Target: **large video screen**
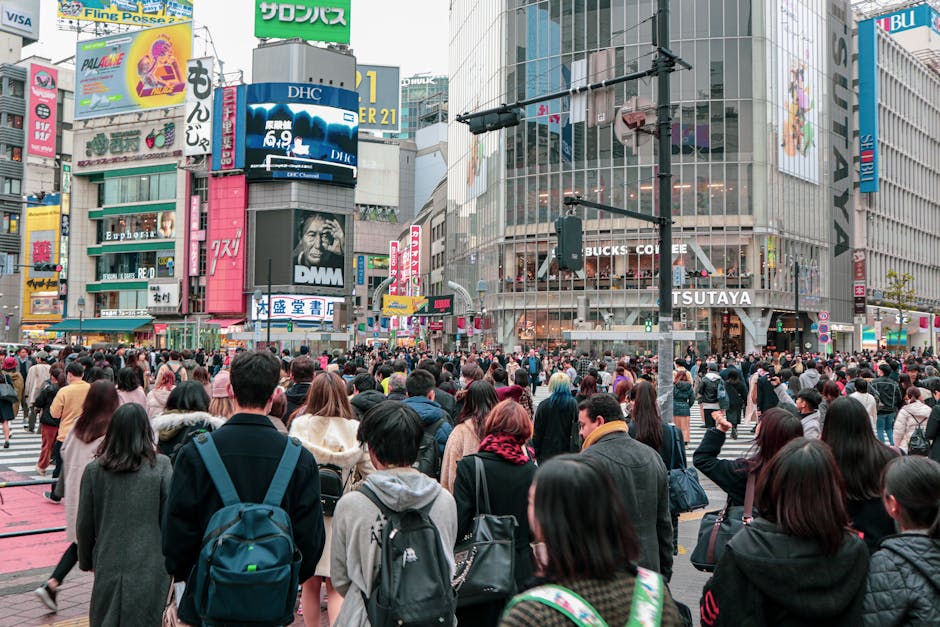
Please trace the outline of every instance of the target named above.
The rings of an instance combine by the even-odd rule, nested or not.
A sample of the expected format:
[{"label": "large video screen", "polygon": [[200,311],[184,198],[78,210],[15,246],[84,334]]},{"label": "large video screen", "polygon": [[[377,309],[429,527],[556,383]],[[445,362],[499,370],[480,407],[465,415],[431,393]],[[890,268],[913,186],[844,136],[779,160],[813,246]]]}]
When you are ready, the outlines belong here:
[{"label": "large video screen", "polygon": [[249,180],[294,179],[315,180],[342,185],[354,186],[358,171],[358,94],[353,91],[318,85],[272,83],[251,85],[247,89],[247,105],[245,125],[245,172]]}]

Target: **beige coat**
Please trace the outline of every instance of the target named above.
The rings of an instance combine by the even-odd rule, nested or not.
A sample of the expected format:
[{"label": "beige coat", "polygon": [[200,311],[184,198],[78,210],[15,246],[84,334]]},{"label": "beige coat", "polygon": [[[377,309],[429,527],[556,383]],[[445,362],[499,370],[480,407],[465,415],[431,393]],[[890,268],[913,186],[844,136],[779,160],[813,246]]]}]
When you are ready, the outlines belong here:
[{"label": "beige coat", "polygon": [[77,542],[76,529],[81,481],[85,467],[94,459],[98,448],[103,440],[104,436],[87,443],[77,438],[71,431],[63,445],[61,451],[63,462],[63,476],[59,479],[64,481],[64,492],[66,515],[66,539],[70,542]]},{"label": "beige coat", "polygon": [[909,441],[919,422],[926,435],[927,422],[931,412],[931,408],[921,401],[915,401],[904,406],[898,413],[895,421],[893,435],[895,445],[907,452],[909,445]]},{"label": "beige coat", "polygon": [[448,492],[453,492],[454,483],[456,478],[457,463],[464,457],[479,452],[480,440],[475,432],[472,422],[468,420],[456,426],[449,437],[447,441],[441,466],[441,484]]}]

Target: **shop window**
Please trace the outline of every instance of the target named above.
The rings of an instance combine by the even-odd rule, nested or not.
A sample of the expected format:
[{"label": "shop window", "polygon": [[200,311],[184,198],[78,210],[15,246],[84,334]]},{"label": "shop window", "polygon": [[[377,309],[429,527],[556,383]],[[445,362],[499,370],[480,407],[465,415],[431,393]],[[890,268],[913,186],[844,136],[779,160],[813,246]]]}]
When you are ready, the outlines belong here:
[{"label": "shop window", "polygon": [[124,177],[109,179],[100,185],[98,197],[100,206],[155,201],[175,200],[176,190],[176,172],[134,177]]}]

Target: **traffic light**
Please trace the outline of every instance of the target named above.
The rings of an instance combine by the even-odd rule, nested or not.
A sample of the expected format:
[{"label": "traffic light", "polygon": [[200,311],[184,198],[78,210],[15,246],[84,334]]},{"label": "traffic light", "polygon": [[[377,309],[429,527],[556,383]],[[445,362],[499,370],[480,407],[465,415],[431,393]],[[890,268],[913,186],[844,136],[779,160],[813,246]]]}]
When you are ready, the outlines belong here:
[{"label": "traffic light", "polygon": [[776,329],[779,334],[783,331],[783,321],[779,319],[778,319],[776,323]]},{"label": "traffic light", "polygon": [[650,333],[653,331],[653,323],[652,318],[647,318],[645,321],[644,325],[645,329],[645,332]]},{"label": "traffic light", "polygon": [[708,278],[710,275],[709,271],[705,269],[703,269],[699,271],[698,275],[702,278]]},{"label": "traffic light", "polygon": [[290,319],[287,323],[287,330],[288,332],[292,332],[293,330],[293,321],[291,320]]},{"label": "traffic light", "polygon": [[499,129],[517,126],[524,118],[524,114],[522,110],[517,108],[509,109],[508,108],[501,111],[470,117],[466,119],[470,132],[475,135]]},{"label": "traffic light", "polygon": [[62,266],[58,264],[48,263],[37,263],[33,265],[33,270],[36,272],[61,272]]},{"label": "traffic light", "polygon": [[558,239],[556,250],[556,256],[559,270],[580,271],[583,266],[583,241],[582,220],[579,216],[567,215],[555,219],[555,228]]}]

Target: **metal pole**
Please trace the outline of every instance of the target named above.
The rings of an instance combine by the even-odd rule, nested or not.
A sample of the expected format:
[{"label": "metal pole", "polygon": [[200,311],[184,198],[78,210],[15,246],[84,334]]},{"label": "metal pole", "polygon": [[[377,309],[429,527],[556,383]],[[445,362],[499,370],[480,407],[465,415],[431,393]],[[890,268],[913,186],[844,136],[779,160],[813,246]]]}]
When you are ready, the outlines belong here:
[{"label": "metal pole", "polygon": [[799,288],[800,266],[798,260],[794,260],[794,291],[795,313],[795,320],[794,329],[797,346],[794,354],[801,354],[803,349],[802,332],[800,322],[800,309]]},{"label": "metal pole", "polygon": [[266,340],[267,346],[269,349],[271,345],[271,324],[272,312],[271,308],[272,306],[272,259],[269,257],[268,262],[267,289],[268,303],[267,332],[267,336]]},{"label": "metal pole", "polygon": [[670,76],[675,63],[675,56],[670,52],[669,0],[659,0],[656,23],[656,38],[658,51],[655,64],[657,77],[657,93],[658,97],[657,120],[659,147],[659,237],[659,329],[662,335],[658,342],[659,363],[658,370],[658,390],[662,419],[668,423],[673,423],[673,376],[674,364],[672,288],[672,213],[671,200],[672,184],[671,161],[671,109]]}]

